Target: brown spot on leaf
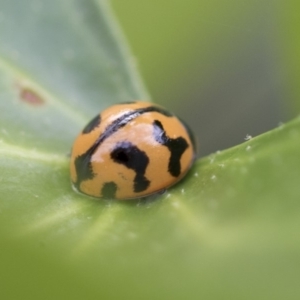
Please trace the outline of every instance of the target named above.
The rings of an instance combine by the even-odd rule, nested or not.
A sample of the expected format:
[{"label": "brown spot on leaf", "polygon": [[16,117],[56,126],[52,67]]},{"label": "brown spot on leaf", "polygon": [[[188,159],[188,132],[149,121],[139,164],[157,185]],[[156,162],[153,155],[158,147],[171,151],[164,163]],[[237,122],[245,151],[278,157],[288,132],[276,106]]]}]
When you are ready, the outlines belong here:
[{"label": "brown spot on leaf", "polygon": [[20,87],[20,99],[28,104],[35,106],[39,106],[44,104],[45,102],[43,98],[34,91],[32,89],[24,87]]}]

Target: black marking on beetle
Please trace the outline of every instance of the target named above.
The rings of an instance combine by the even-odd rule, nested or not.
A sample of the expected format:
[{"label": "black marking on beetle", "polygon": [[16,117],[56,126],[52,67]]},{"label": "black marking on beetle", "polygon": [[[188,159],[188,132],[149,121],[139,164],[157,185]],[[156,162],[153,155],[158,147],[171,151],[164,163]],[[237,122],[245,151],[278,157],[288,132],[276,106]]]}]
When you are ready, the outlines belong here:
[{"label": "black marking on beetle", "polygon": [[155,140],[159,143],[167,147],[171,153],[169,162],[168,166],[168,170],[171,175],[175,177],[178,177],[181,173],[181,166],[180,161],[181,157],[184,152],[188,147],[188,144],[186,140],[182,137],[180,137],[173,139],[167,136],[165,131],[161,122],[157,120],[156,119],[153,123],[154,128],[154,132],[153,132]]},{"label": "black marking on beetle", "polygon": [[88,150],[87,152],[83,154],[76,157],[74,162],[77,176],[77,179],[75,183],[74,183],[76,187],[80,190],[80,183],[85,180],[93,179],[95,175],[92,168],[91,159],[91,155],[92,155]]},{"label": "black marking on beetle", "polygon": [[118,143],[111,153],[111,157],[114,162],[121,164],[135,171],[136,175],[134,179],[134,192],[136,193],[141,192],[147,189],[150,183],[150,181],[144,176],[147,167],[149,163],[149,159],[145,152],[141,150],[133,144],[127,141],[123,141]]},{"label": "black marking on beetle", "polygon": [[195,158],[196,158],[197,150],[197,143],[194,135],[192,131],[189,126],[185,121],[178,117],[179,121],[180,120],[186,131],[187,132],[192,144]]},{"label": "black marking on beetle", "polygon": [[116,183],[112,182],[107,182],[106,184],[105,182],[101,189],[101,194],[103,198],[115,198],[116,190],[117,192],[117,187]]},{"label": "black marking on beetle", "polygon": [[86,125],[82,131],[82,134],[87,134],[94,130],[97,126],[98,127],[101,122],[101,115],[99,114],[97,115]]}]

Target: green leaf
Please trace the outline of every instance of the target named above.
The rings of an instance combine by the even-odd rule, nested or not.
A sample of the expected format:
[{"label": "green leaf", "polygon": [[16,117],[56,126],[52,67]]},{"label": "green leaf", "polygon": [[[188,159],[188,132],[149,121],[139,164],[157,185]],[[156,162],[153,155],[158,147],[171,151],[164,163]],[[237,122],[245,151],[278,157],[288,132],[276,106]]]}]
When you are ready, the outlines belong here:
[{"label": "green leaf", "polygon": [[1,26],[0,105],[1,142],[0,147],[0,265],[1,293],[4,299],[215,299],[299,299],[299,224],[299,172],[300,118],[226,151],[216,153],[197,162],[184,180],[163,195],[136,201],[98,201],[75,193],[71,188],[69,177],[69,152],[74,138],[86,121],[108,104],[135,98],[145,98],[146,94],[130,62],[130,57],[103,1],[6,1],[2,2]]},{"label": "green leaf", "polygon": [[3,0],[1,4],[0,33],[1,38],[0,49],[1,80],[0,123],[3,140],[10,144],[27,147],[36,148],[40,150],[67,154],[74,138],[80,128],[94,115],[108,104],[148,97],[133,67],[131,57],[120,33],[111,19],[110,12],[104,1],[86,1],[74,0],[60,1],[32,0],[19,1]]}]

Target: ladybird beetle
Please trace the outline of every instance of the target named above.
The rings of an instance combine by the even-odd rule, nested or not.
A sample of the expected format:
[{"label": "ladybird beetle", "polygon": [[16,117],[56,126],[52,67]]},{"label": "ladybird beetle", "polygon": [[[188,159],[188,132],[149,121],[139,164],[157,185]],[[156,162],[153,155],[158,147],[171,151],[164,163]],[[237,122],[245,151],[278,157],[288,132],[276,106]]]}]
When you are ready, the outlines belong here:
[{"label": "ladybird beetle", "polygon": [[70,169],[72,183],[75,190],[90,196],[100,198],[106,198],[127,199],[138,198],[161,192],[181,179],[188,171],[195,159],[196,154],[195,143],[192,133],[185,123],[162,107],[145,102],[127,102],[109,107],[92,119],[84,128],[75,141],[72,149]]}]

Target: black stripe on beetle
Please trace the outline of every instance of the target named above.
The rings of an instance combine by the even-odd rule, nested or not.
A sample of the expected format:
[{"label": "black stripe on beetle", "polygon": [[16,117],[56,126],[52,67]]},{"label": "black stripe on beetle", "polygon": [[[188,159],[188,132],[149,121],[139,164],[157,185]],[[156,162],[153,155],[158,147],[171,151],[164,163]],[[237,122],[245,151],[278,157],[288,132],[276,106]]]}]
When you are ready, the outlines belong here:
[{"label": "black stripe on beetle", "polygon": [[175,177],[178,177],[181,173],[181,166],[180,161],[181,157],[184,152],[188,147],[188,144],[186,140],[182,137],[180,137],[173,139],[167,136],[165,131],[161,122],[157,120],[156,119],[153,123],[153,128],[154,126],[153,132],[155,140],[162,145],[166,146],[170,152],[171,153],[168,166],[168,170],[171,175]]},{"label": "black stripe on beetle", "polygon": [[150,182],[145,176],[146,169],[149,163],[149,159],[146,153],[133,144],[127,141],[123,141],[118,143],[111,153],[111,157],[114,162],[121,164],[125,166],[130,169],[134,170],[136,174],[134,180],[134,192],[136,193],[141,192],[147,189],[150,183]]}]

